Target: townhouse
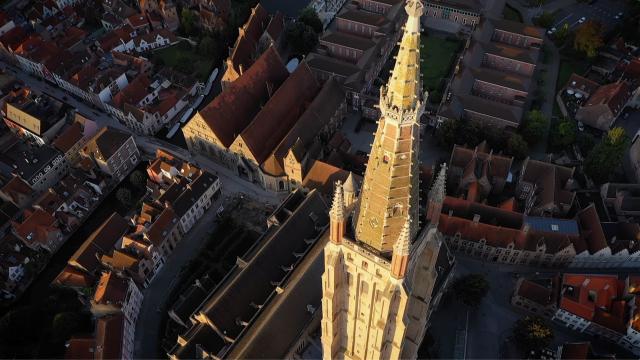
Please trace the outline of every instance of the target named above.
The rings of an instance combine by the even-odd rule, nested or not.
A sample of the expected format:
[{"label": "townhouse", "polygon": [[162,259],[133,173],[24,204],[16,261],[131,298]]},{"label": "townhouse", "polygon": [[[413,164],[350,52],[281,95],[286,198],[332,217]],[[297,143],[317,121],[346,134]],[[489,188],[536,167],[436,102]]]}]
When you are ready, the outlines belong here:
[{"label": "townhouse", "polygon": [[615,121],[632,97],[632,88],[624,81],[614,83],[605,85],[599,87],[576,112],[575,119],[584,123],[584,124],[602,131],[607,131]]},{"label": "townhouse", "polygon": [[141,159],[141,157],[132,135],[123,131],[112,128],[107,126],[103,128],[92,138],[87,143],[82,150],[82,156],[92,159],[103,172],[113,177],[116,182],[120,182],[125,177],[135,168]]}]

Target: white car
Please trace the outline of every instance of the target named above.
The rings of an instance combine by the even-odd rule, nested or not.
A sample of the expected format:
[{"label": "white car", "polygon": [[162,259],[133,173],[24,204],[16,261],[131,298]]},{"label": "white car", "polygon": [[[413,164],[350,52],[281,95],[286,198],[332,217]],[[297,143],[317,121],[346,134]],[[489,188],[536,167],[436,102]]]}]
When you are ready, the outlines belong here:
[{"label": "white car", "polygon": [[584,124],[580,121],[578,121],[577,124],[578,130],[582,132],[583,130],[584,132]]},{"label": "white car", "polygon": [[582,24],[583,23],[586,21],[586,17],[581,17],[578,21],[578,23]]},{"label": "white car", "polygon": [[551,35],[557,31],[558,30],[554,27],[551,28],[551,29],[547,31],[547,34]]}]

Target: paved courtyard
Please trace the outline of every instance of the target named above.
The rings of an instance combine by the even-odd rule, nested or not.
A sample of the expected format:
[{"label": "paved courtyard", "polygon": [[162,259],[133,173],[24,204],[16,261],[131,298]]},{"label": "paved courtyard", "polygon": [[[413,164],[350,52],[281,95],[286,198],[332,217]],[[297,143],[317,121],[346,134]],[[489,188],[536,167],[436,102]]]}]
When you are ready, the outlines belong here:
[{"label": "paved courtyard", "polygon": [[[530,276],[544,273],[537,273],[535,268],[488,263],[458,255],[454,277],[471,273],[482,273],[487,277],[491,288],[489,293],[479,308],[469,310],[468,325],[466,344],[466,358],[490,358],[511,357],[515,356],[506,342],[511,334],[512,325],[527,313],[510,305],[510,299],[517,279],[515,274]],[[461,352],[456,350],[456,340],[464,339],[464,331],[467,321],[467,308],[450,297],[444,297],[438,310],[432,315],[430,332],[435,339],[434,352],[437,358],[454,358]],[[552,324],[555,333],[554,348],[565,342],[589,340],[589,336],[569,330],[556,324]],[[605,351],[619,351],[616,347],[607,343],[595,342],[596,350]]]}]

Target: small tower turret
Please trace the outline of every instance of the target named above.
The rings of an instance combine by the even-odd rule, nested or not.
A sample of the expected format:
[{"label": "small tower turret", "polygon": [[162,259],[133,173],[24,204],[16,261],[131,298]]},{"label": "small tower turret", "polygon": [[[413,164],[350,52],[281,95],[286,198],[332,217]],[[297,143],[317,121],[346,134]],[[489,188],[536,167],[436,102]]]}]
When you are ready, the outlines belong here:
[{"label": "small tower turret", "polygon": [[393,247],[391,270],[392,276],[397,279],[402,279],[406,275],[409,259],[409,255],[411,243],[410,234],[410,219],[408,216],[398,238]]},{"label": "small tower turret", "polygon": [[341,182],[337,181],[336,183],[334,196],[332,206],[329,213],[330,221],[330,241],[336,244],[340,244],[344,235],[346,227],[345,210],[343,187]]},{"label": "small tower turret", "polygon": [[352,172],[349,172],[349,175],[345,181],[343,186],[345,207],[350,207],[355,201],[358,188],[356,181]]},{"label": "small tower turret", "polygon": [[429,193],[427,211],[426,217],[430,224],[437,225],[438,223],[446,193],[446,174],[447,168],[445,163],[443,163],[441,168],[433,185]]}]

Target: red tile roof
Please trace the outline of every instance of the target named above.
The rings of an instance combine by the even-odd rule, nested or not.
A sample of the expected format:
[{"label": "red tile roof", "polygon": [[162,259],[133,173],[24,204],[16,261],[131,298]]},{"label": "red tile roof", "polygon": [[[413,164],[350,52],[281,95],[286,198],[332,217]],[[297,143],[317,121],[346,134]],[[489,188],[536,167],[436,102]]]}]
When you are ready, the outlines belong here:
[{"label": "red tile roof", "polygon": [[579,90],[588,94],[591,94],[599,88],[600,84],[596,82],[574,73],[573,72],[565,85],[565,88],[570,88],[574,89]]},{"label": "red tile roof", "polygon": [[280,57],[274,48],[270,47],[256,60],[254,64],[215,98],[204,108],[200,111],[200,115],[225,147],[229,147],[237,137],[253,119],[256,114],[260,111],[260,107],[287,77],[288,73]]},{"label": "red tile roof", "polygon": [[81,140],[83,137],[83,133],[82,126],[79,122],[75,122],[63,131],[52,143],[54,147],[64,153],[65,153]]},{"label": "red tile roof", "polygon": [[21,202],[20,197],[33,195],[33,190],[21,177],[15,176],[10,180],[2,187],[0,191],[10,198],[13,203],[16,204]]},{"label": "red tile roof", "polygon": [[615,275],[598,275],[566,274],[563,277],[562,290],[562,296],[559,307],[564,310],[587,320],[592,321],[611,329],[620,332],[626,332],[625,319],[626,303],[620,299],[624,294],[625,281],[621,280]]},{"label": "red tile roof", "polygon": [[[326,196],[331,196],[334,191],[334,183],[339,180],[343,182],[349,177],[349,171],[347,171],[319,160],[315,160],[305,177],[302,184],[306,188],[311,190],[313,189],[317,189]],[[354,174],[358,183],[361,183],[362,177]]]},{"label": "red tile roof", "polygon": [[98,284],[95,291],[93,301],[98,304],[123,305],[126,299],[129,284],[128,284],[127,280],[117,277],[112,271],[107,271],[102,273]]},{"label": "red tile roof", "polygon": [[[577,218],[581,231],[581,236],[586,246],[586,250],[588,250],[590,254],[594,254],[608,246],[598,214],[594,204],[592,204],[582,210],[577,214]],[[577,248],[575,252],[579,252]]]},{"label": "red tile roof", "polygon": [[276,91],[250,124],[245,128],[241,134],[242,139],[252,153],[255,160],[260,164],[264,161],[294,125],[317,93],[320,87],[307,64],[303,62]]},{"label": "red tile roof", "polygon": [[60,286],[69,287],[89,288],[93,286],[95,279],[90,275],[86,273],[67,265],[57,277],[53,280],[52,284]]},{"label": "red tile roof", "polygon": [[517,295],[532,301],[543,306],[550,306],[556,304],[556,299],[557,279],[548,279],[548,283],[546,287],[539,283],[539,281],[523,280],[517,291]]},{"label": "red tile roof", "polygon": [[258,41],[268,25],[269,21],[268,12],[258,3],[252,10],[251,14],[248,20],[241,29],[237,40],[229,58],[231,65],[238,74],[242,73],[241,68],[245,71],[252,66],[253,58],[253,54],[257,51]]},{"label": "red tile roof", "polygon": [[14,229],[17,235],[26,242],[35,243],[46,244],[50,238],[60,231],[56,224],[56,220],[52,215],[45,211],[38,209],[31,211],[26,210],[24,213],[24,221],[21,223],[14,223]]},{"label": "red tile roof", "polygon": [[96,344],[97,348],[95,354],[95,360],[110,359],[118,359],[122,358],[123,339],[125,318],[121,313],[116,315],[102,317],[97,320],[96,327]]},{"label": "red tile roof", "polygon": [[617,114],[627,102],[631,96],[631,90],[625,81],[604,85],[598,88],[589,98],[585,105],[586,107],[604,104],[610,109],[613,114]]},{"label": "red tile roof", "polygon": [[146,96],[149,94],[149,87],[151,83],[148,77],[144,74],[141,74],[131,81],[128,86],[127,86],[113,97],[112,102],[116,107],[121,109],[125,103],[127,103],[135,106]]},{"label": "red tile roof", "polygon": [[157,246],[161,246],[165,239],[167,239],[169,233],[177,224],[177,218],[175,213],[171,207],[165,208],[155,220],[147,232],[147,236],[150,242]]},{"label": "red tile roof", "polygon": [[148,25],[147,18],[143,15],[145,14],[135,14],[130,16],[129,16],[126,21],[134,28],[142,27]]}]

